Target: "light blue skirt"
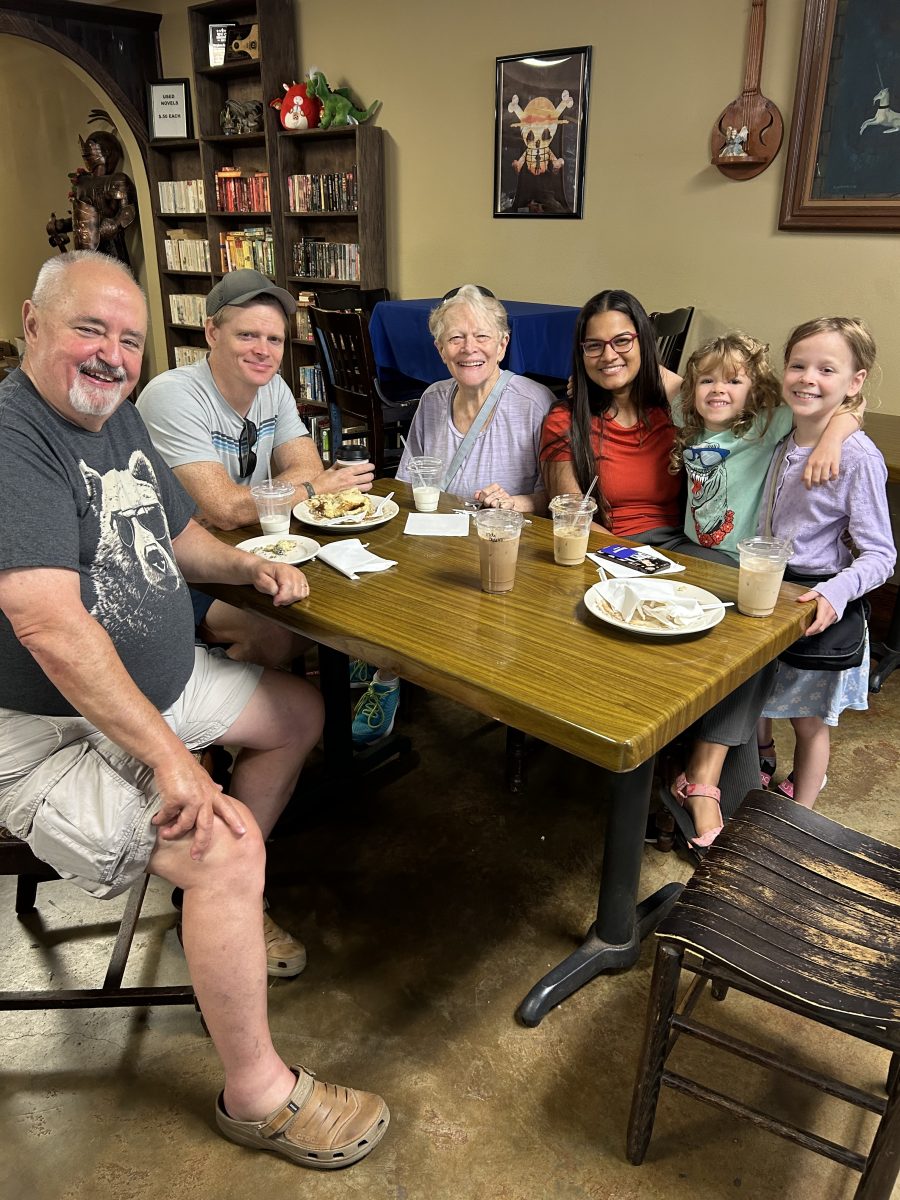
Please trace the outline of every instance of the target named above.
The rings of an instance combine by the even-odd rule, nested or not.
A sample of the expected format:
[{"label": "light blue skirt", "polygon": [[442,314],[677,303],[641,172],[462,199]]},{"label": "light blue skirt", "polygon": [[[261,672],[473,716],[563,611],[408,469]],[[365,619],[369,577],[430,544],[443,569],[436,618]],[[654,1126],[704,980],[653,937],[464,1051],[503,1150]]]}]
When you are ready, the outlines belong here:
[{"label": "light blue skirt", "polygon": [[841,672],[813,671],[801,670],[779,661],[773,689],[762,715],[769,718],[820,717],[828,726],[837,727],[840,713],[847,709],[862,711],[868,710],[869,637],[867,628],[865,651],[862,663],[857,667]]}]

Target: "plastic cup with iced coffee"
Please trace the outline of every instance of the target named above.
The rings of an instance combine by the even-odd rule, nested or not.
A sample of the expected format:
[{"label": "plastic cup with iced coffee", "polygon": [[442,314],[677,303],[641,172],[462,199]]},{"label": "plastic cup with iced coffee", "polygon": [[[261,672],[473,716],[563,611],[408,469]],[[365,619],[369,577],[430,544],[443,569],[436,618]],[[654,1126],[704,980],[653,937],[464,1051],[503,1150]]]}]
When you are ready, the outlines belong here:
[{"label": "plastic cup with iced coffee", "polygon": [[554,560],[557,564],[574,566],[583,563],[586,555],[591,523],[597,507],[596,501],[589,497],[585,498],[579,493],[557,495],[549,504],[553,521],[554,541]]},{"label": "plastic cup with iced coffee", "polygon": [[257,507],[259,522],[264,534],[271,535],[287,534],[289,530],[295,487],[289,483],[274,481],[269,481],[253,485],[250,490]]},{"label": "plastic cup with iced coffee", "polygon": [[740,613],[753,617],[767,617],[774,611],[786,565],[793,551],[791,541],[772,537],[756,536],[738,541],[738,550],[740,555],[737,606]]},{"label": "plastic cup with iced coffee", "polygon": [[441,489],[441,482],[443,474],[443,461],[437,458],[426,456],[416,456],[409,459],[408,467],[414,502],[416,510],[420,512],[433,512],[437,510]]},{"label": "plastic cup with iced coffee", "polygon": [[498,509],[482,509],[473,514],[479,542],[481,586],[482,590],[489,593],[503,593],[511,591],[514,585],[521,530],[524,522],[524,516],[517,511]]}]

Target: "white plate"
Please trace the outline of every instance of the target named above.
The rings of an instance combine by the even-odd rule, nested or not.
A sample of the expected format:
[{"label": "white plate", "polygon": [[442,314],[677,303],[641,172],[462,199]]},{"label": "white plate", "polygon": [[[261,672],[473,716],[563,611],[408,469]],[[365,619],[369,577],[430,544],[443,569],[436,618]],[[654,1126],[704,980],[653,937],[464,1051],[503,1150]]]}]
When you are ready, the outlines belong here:
[{"label": "white plate", "polygon": [[399,507],[394,500],[386,500],[381,507],[377,515],[361,521],[348,520],[340,521],[319,517],[309,511],[307,500],[296,505],[293,510],[294,516],[302,523],[319,528],[325,531],[338,533],[342,532],[371,529],[386,523],[398,515]]},{"label": "white plate", "polygon": [[315,557],[322,547],[310,537],[288,533],[280,535],[263,535],[248,539],[238,544],[237,548],[252,553],[260,548],[282,541],[291,541],[294,545],[294,549],[284,556],[272,557],[268,555],[257,555],[269,561],[283,562],[293,565],[305,562]]},{"label": "white plate", "polygon": [[658,585],[667,585],[667,590],[671,588],[672,598],[693,599],[704,605],[711,604],[717,606],[703,613],[696,623],[673,630],[661,629],[637,628],[621,620],[616,619],[603,610],[596,597],[601,596],[607,600],[606,590],[610,583],[621,582],[610,580],[596,583],[585,593],[584,600],[586,606],[591,614],[608,624],[633,634],[655,637],[676,637],[703,631],[717,625],[725,616],[725,608],[718,597],[706,590],[696,586],[671,580],[657,580]]}]

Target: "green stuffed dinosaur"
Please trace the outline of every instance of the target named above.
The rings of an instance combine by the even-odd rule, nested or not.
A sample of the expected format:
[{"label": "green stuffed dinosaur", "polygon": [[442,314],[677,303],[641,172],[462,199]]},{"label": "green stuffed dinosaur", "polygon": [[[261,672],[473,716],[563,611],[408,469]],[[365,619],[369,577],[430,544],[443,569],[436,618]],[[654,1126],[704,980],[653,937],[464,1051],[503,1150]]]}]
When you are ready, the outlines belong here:
[{"label": "green stuffed dinosaur", "polygon": [[331,90],[322,71],[312,71],[307,78],[307,91],[321,102],[323,106],[319,122],[319,128],[323,128],[355,125],[367,120],[371,117],[381,102],[376,100],[365,111],[355,107],[350,96],[349,89],[345,88]]}]

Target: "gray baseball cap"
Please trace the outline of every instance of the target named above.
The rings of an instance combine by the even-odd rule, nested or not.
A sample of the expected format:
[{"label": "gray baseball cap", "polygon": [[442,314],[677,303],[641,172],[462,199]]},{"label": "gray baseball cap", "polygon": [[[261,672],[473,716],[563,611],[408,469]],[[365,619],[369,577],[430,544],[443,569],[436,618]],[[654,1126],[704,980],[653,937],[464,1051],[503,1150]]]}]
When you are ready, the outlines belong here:
[{"label": "gray baseball cap", "polygon": [[277,286],[264,275],[254,269],[238,269],[228,273],[215,285],[207,296],[206,307],[207,316],[212,316],[225,306],[231,305],[240,306],[262,296],[270,296],[277,300],[288,318],[296,312],[297,304],[293,296],[287,291]]}]

